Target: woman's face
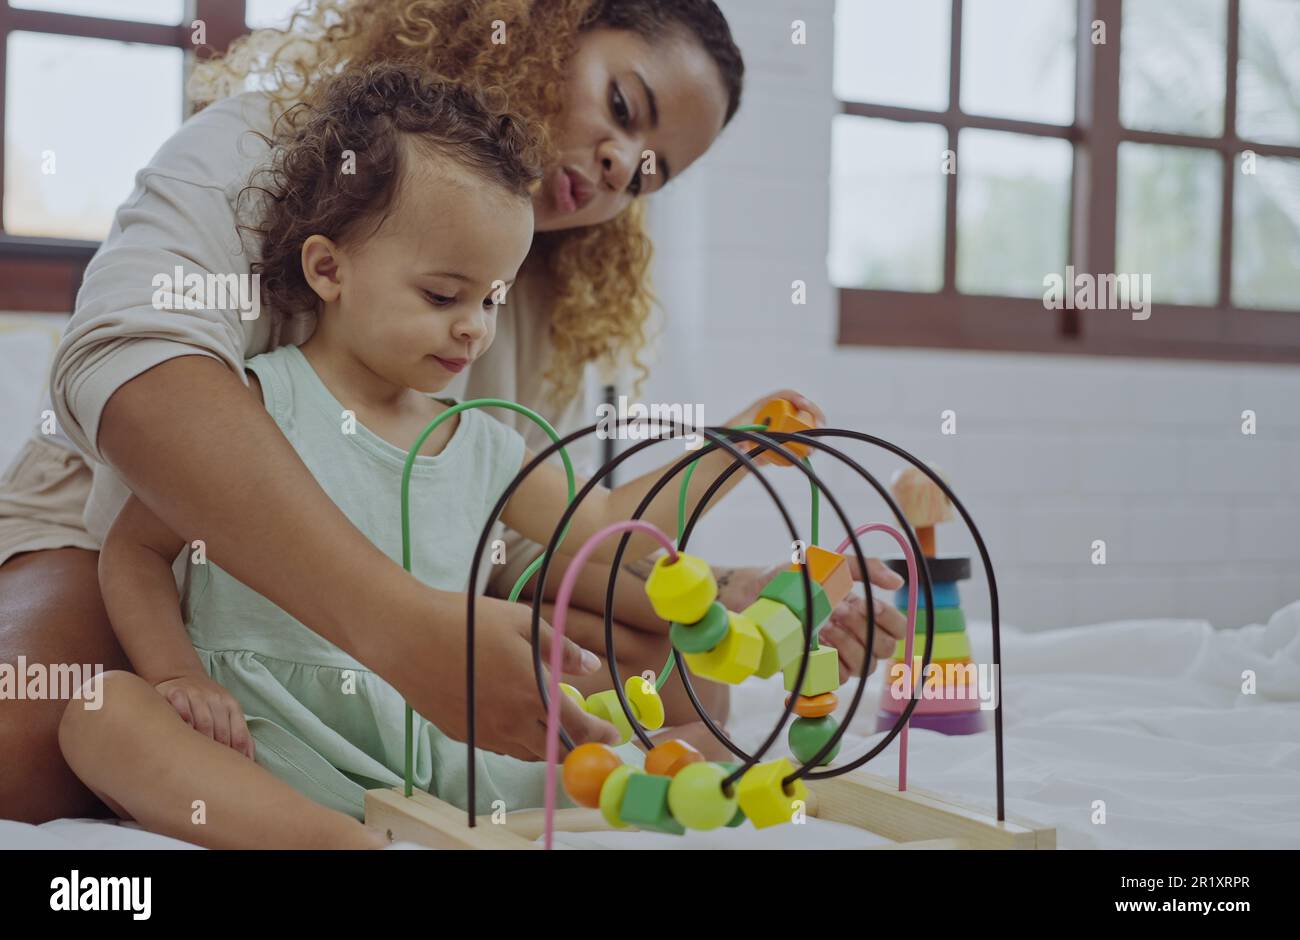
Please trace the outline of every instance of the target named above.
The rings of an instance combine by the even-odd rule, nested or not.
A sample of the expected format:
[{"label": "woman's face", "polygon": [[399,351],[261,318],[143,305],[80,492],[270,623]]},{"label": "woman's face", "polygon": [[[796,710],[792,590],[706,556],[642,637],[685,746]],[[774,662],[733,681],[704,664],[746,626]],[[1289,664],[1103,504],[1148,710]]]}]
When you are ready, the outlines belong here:
[{"label": "woman's face", "polygon": [[701,45],[687,33],[672,33],[651,42],[628,30],[597,29],[582,34],[565,81],[565,103],[557,134],[558,163],[550,168],[533,200],[537,232],[600,224],[617,216],[632,200],[657,191],[692,164],[710,147],[724,125],[728,100],[716,65]]}]

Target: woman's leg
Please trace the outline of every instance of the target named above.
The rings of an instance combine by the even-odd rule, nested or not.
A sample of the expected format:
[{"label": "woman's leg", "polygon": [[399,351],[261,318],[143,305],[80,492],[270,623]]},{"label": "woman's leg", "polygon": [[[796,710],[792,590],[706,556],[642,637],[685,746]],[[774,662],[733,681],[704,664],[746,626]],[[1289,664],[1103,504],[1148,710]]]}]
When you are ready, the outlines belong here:
[{"label": "woman's leg", "polygon": [[[133,673],[116,671],[94,678],[102,687],[67,706],[59,730],[59,741],[68,764],[123,817],[132,818],[151,831],[212,848],[249,848],[305,849],[322,848],[381,848],[388,843],[384,835],[350,816],[317,804],[248,758],[192,729],[152,686]],[[85,701],[98,701],[102,707],[86,709]]]},{"label": "woman's leg", "polygon": [[[97,573],[98,553],[79,549],[59,549],[19,554],[0,567],[0,662],[17,668],[19,656],[46,669],[59,664],[88,664],[106,669],[129,669],[129,664],[114,636],[102,603]],[[0,818],[39,823],[62,817],[111,816],[111,812],[81,782],[66,765],[59,751],[58,728],[67,700],[50,698],[30,699],[0,698],[0,754],[19,758],[0,760]]]}]

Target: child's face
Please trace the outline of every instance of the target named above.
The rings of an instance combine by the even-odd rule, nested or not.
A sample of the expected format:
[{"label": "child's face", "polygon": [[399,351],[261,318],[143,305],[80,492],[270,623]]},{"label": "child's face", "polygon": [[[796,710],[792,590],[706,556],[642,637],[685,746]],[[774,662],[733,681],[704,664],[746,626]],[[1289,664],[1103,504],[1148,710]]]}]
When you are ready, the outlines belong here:
[{"label": "child's face", "polygon": [[404,174],[387,217],[373,235],[363,229],[349,245],[336,249],[337,270],[332,332],[367,370],[398,387],[427,392],[442,391],[456,374],[487,351],[494,339],[499,306],[531,247],[534,220],[531,205],[443,160],[436,161],[408,150]]}]

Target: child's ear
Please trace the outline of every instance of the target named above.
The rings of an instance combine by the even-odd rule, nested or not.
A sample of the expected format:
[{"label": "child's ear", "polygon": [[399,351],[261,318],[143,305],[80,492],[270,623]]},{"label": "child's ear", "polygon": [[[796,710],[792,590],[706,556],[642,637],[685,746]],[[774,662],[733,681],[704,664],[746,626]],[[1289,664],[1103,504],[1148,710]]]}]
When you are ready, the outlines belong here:
[{"label": "child's ear", "polygon": [[322,301],[328,303],[336,301],[341,293],[340,262],[340,249],[329,239],[320,235],[313,235],[304,242],[301,253],[301,263],[305,280]]}]

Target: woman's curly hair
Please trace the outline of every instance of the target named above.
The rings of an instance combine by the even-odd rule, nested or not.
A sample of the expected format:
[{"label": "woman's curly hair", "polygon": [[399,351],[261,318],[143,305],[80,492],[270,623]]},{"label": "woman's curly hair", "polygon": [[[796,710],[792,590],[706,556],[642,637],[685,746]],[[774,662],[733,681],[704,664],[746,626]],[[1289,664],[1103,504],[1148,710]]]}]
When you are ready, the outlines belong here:
[{"label": "woman's curly hair", "polygon": [[315,233],[345,245],[361,231],[376,232],[388,216],[405,171],[406,156],[412,149],[444,160],[524,201],[543,173],[535,142],[512,115],[493,114],[473,91],[462,85],[435,80],[415,66],[378,65],[349,69],[326,81],[315,105],[297,104],[280,118],[290,129],[267,140],[275,145],[272,162],[257,172],[242,193],[266,196],[259,226],[240,226],[260,237],[261,259],[252,266],[260,276],[264,303],[285,315],[318,307],[318,298],[304,276],[301,259],[302,244]]},{"label": "woman's curly hair", "polygon": [[[601,27],[627,29],[652,42],[675,33],[694,37],[715,62],[728,99],[727,122],[739,107],[745,67],[724,16],[712,0],[313,0],[305,12],[296,13],[286,30],[261,30],[234,42],[226,55],[198,64],[189,91],[199,106],[254,87],[264,88],[282,112],[319,94],[322,80],[349,66],[395,63],[417,66],[432,77],[466,84],[477,90],[494,113],[514,112],[549,163],[556,152],[551,133],[562,110],[566,68],[582,32]],[[553,351],[546,377],[553,402],[566,403],[577,393],[583,368],[590,363],[632,362],[643,379],[648,372],[639,359],[654,301],[649,279],[652,247],[645,231],[643,203],[635,202],[619,216],[603,225],[538,234],[523,274],[547,279],[551,301],[549,330]],[[504,26],[506,42],[491,41]]]}]

